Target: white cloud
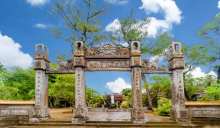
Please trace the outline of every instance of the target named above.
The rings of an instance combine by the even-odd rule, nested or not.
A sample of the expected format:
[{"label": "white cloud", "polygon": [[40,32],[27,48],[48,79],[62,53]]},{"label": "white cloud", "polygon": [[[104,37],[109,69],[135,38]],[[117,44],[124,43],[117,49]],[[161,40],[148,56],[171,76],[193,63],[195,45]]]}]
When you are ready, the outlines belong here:
[{"label": "white cloud", "polygon": [[125,88],[131,88],[131,85],[125,82],[124,79],[120,78],[117,79],[113,82],[108,82],[106,83],[106,87],[110,90],[115,93],[119,93]]},{"label": "white cloud", "polygon": [[220,10],[220,2],[219,0],[217,8],[218,7]]},{"label": "white cloud", "polygon": [[43,5],[50,2],[48,1],[50,0],[27,0],[27,3],[31,4],[32,6],[36,6]]},{"label": "white cloud", "polygon": [[165,14],[164,17],[166,19],[162,20],[157,19],[154,17],[150,17],[151,19],[151,21],[149,25],[147,30],[149,34],[150,35],[154,35],[156,34],[158,30],[168,30],[172,29],[173,22],[174,23],[179,24],[181,21],[181,11],[173,0],[142,0],[143,4],[140,8],[145,10],[147,14],[154,13],[163,13]]},{"label": "white cloud", "polygon": [[165,60],[163,59],[167,56],[163,56],[155,55],[157,56],[153,56],[150,58],[150,62],[154,62],[155,60],[159,58],[159,61]]},{"label": "white cloud", "polygon": [[104,1],[112,4],[126,4],[130,1],[126,0],[106,0]]},{"label": "white cloud", "polygon": [[5,35],[6,36],[1,35],[1,32],[0,34],[0,63],[1,63],[5,66],[3,67],[9,68],[15,66],[23,68],[27,68],[31,66],[32,66],[33,58],[28,54],[21,51],[20,52],[21,45],[19,43],[13,42],[15,41],[11,38]]},{"label": "white cloud", "polygon": [[37,28],[43,29],[47,28],[47,26],[43,24],[39,23],[33,26]]},{"label": "white cloud", "polygon": [[194,78],[205,77],[207,75],[211,75],[218,76],[212,71],[207,74],[203,72],[202,71],[200,67],[196,67],[198,68],[194,68],[196,69],[191,72],[191,73],[193,77]]},{"label": "white cloud", "polygon": [[118,19],[119,18],[115,19],[112,23],[108,24],[105,28],[106,31],[113,31],[119,29],[121,25],[120,24]]}]

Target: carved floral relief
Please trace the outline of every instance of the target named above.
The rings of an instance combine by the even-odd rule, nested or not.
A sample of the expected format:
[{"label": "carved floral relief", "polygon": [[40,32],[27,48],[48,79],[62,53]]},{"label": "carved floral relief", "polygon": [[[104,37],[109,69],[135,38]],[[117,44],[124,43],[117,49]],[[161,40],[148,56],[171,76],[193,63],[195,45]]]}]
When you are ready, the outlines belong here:
[{"label": "carved floral relief", "polygon": [[85,46],[84,47],[85,55],[88,56],[100,56],[109,55],[113,55],[117,56],[118,55],[122,56],[126,55],[130,55],[130,46],[126,48],[123,48],[120,46],[115,47],[113,44],[109,43],[105,43],[100,46],[102,47],[94,47],[91,49]]},{"label": "carved floral relief", "polygon": [[169,71],[166,69],[162,68],[158,66],[158,63],[159,59],[157,59],[153,62],[150,62],[150,59],[143,59],[142,65],[142,69],[140,69],[144,72],[153,71]]}]

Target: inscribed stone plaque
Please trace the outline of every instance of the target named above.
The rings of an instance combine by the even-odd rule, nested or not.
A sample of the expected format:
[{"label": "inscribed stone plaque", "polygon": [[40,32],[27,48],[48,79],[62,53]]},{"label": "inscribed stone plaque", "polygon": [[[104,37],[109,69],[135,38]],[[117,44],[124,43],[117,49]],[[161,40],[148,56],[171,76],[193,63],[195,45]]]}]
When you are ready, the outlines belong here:
[{"label": "inscribed stone plaque", "polygon": [[26,109],[0,109],[0,116],[13,115],[28,115],[28,110]]},{"label": "inscribed stone plaque", "polygon": [[130,68],[130,64],[129,59],[86,59],[86,68],[97,68],[101,69],[100,68],[104,69],[107,68],[105,69],[112,68]]},{"label": "inscribed stone plaque", "polygon": [[213,111],[213,117],[219,117],[220,119],[220,111]]},{"label": "inscribed stone plaque", "polygon": [[199,110],[195,110],[193,116],[196,117],[202,117],[202,111],[201,110],[197,111]]},{"label": "inscribed stone plaque", "polygon": [[211,117],[212,115],[212,111],[203,111],[202,114],[203,117]]}]

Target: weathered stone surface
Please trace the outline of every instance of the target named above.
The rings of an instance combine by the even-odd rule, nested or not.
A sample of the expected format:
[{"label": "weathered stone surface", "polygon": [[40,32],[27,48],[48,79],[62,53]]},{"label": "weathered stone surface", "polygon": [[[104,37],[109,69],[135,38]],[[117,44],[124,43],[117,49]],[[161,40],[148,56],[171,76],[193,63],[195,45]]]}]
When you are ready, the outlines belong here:
[{"label": "weathered stone surface", "polygon": [[74,57],[74,66],[77,67],[85,67],[85,58],[83,57]]},{"label": "weathered stone surface", "polygon": [[175,69],[184,69],[185,67],[185,62],[183,58],[174,58],[168,63],[168,67],[169,71],[171,71]]},{"label": "weathered stone surface", "polygon": [[129,59],[86,59],[86,69],[89,70],[87,69],[92,69],[96,70],[97,68],[97,70],[102,69],[110,70],[113,69],[118,70],[126,68],[130,69],[130,64]]},{"label": "weathered stone surface", "polygon": [[0,116],[9,116],[22,115],[28,115],[28,109],[0,109]]},{"label": "weathered stone surface", "polygon": [[131,112],[131,116],[133,119],[134,123],[140,123],[140,121],[143,123],[145,123],[141,121],[144,121],[144,112],[142,104],[142,95],[141,78],[141,71],[140,67],[133,67],[132,70],[132,100],[133,98],[132,103],[133,107]]},{"label": "weathered stone surface", "polygon": [[88,110],[86,104],[86,93],[85,95],[86,90],[85,75],[85,69],[82,67],[76,67],[75,72],[76,73],[75,76],[75,92],[76,90],[75,95],[75,107],[73,111],[73,116],[74,118],[72,120],[73,123],[78,121],[80,122],[84,122],[88,117]]},{"label": "weathered stone surface", "polygon": [[178,122],[187,123],[185,124],[190,123],[189,114],[188,109],[185,108],[185,100],[184,87],[183,74],[183,70],[185,67],[185,65],[183,57],[184,57],[181,51],[181,44],[179,43],[174,42],[168,49],[168,53],[169,57],[168,62],[169,60],[168,67],[169,71],[170,71],[174,72],[171,75],[171,81],[172,99],[172,105],[171,114],[171,118],[177,121]]},{"label": "weathered stone surface", "polygon": [[141,72],[143,74],[157,74],[157,73],[161,74],[168,73],[169,74],[173,72],[170,72],[166,69],[162,68],[157,65],[159,60],[160,59],[156,59],[154,62],[150,62],[150,59],[143,59],[142,63],[142,67]]},{"label": "weathered stone surface", "polygon": [[33,116],[32,110],[36,107],[35,106],[34,104],[11,104],[5,103],[7,104],[0,104],[0,117],[9,116],[26,116],[30,118]]},{"label": "weathered stone surface", "polygon": [[94,47],[91,49],[90,49],[85,46],[84,47],[85,54],[86,58],[100,58],[98,57],[105,58],[107,55],[108,59],[109,57],[112,58],[119,56],[121,56],[119,57],[128,56],[129,58],[130,54],[130,47],[124,48],[123,48],[120,46],[114,47],[116,46],[110,43],[104,43],[100,45],[102,46],[100,47]]},{"label": "weathered stone surface", "polygon": [[44,73],[46,72],[42,70],[36,70],[35,83],[35,109],[33,111],[33,115],[36,117],[48,117],[50,113],[47,111],[49,111],[48,104],[48,74]]},{"label": "weathered stone surface", "polygon": [[[48,57],[49,51],[47,47],[42,44],[38,44],[35,46],[36,54],[34,62],[34,69],[36,70],[35,81],[35,109],[33,110],[32,111],[34,117],[42,118],[50,116],[48,105],[48,74],[46,74],[45,70],[49,70],[50,69],[50,65],[48,60],[43,58]],[[40,53],[38,52],[38,48],[40,45]],[[46,47],[46,55],[44,54],[44,50]]]},{"label": "weathered stone surface", "polygon": [[75,44],[75,48],[74,57],[83,57],[84,55],[84,46],[82,41],[76,41]]}]

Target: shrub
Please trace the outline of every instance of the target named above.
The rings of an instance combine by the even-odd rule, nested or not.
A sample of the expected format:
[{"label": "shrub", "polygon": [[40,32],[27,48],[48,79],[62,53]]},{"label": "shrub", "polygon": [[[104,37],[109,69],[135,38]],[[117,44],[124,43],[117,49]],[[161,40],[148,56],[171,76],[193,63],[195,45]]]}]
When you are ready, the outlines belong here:
[{"label": "shrub", "polygon": [[172,107],[172,100],[166,99],[168,98],[161,97],[158,101],[158,108],[153,108],[154,111],[157,111],[153,114],[158,115],[170,115],[170,110]]},{"label": "shrub", "polygon": [[129,106],[127,105],[122,105],[122,108],[129,108]]},{"label": "shrub", "polygon": [[121,103],[122,106],[127,104],[125,103]]}]

